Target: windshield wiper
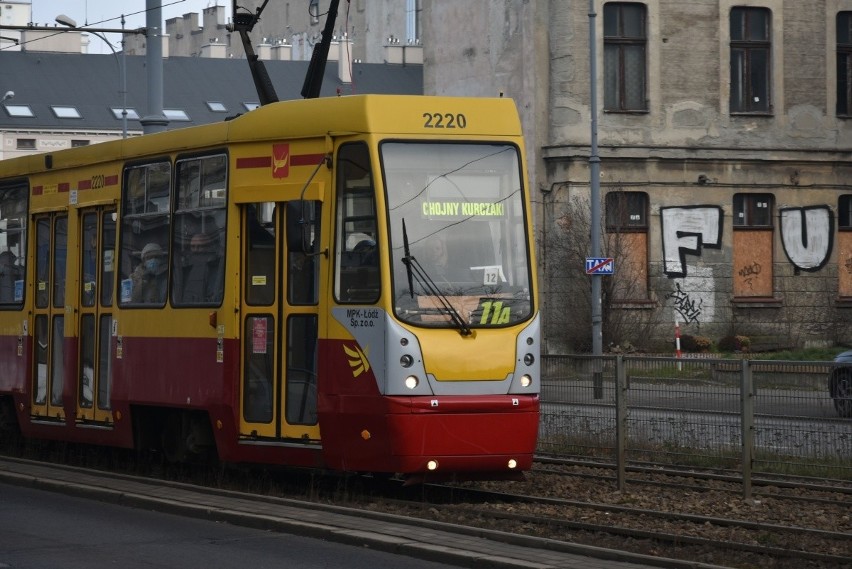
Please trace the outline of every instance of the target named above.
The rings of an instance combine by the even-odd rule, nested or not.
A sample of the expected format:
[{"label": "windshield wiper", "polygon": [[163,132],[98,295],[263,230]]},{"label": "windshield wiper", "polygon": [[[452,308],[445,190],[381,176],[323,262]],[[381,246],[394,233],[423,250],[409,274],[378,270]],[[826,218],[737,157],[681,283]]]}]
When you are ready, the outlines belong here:
[{"label": "windshield wiper", "polygon": [[411,298],[414,299],[413,284],[413,276],[411,262],[413,258],[410,254],[410,248],[404,218],[402,220],[402,228],[404,251],[404,256],[402,260],[406,267],[409,289]]},{"label": "windshield wiper", "polygon": [[404,253],[402,260],[406,267],[410,294],[412,299],[414,298],[413,281],[416,279],[419,285],[430,295],[436,297],[439,301],[443,310],[457,327],[461,335],[466,336],[471,335],[471,329],[460,314],[453,306],[446,296],[438,287],[415,257],[410,254],[410,249],[404,219],[402,219],[402,226]]}]

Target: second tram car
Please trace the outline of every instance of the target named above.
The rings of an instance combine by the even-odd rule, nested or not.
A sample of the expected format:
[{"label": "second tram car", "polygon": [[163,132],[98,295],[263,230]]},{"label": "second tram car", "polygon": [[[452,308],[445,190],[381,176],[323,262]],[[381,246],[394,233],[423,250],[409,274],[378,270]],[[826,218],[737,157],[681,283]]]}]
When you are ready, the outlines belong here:
[{"label": "second tram car", "polygon": [[410,476],[507,476],[530,468],[539,426],[540,330],[524,146],[517,112],[512,100],[368,95],[271,103],[230,121],[0,162],[0,426],[17,424],[24,436],[142,449],[158,448],[172,461],[214,451],[222,461],[289,465]]}]

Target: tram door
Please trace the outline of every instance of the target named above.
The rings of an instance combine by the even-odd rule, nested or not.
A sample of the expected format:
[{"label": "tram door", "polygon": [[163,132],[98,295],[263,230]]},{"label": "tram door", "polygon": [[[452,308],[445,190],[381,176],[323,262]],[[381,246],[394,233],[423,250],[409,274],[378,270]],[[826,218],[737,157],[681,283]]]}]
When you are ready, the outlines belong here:
[{"label": "tram door", "polygon": [[63,402],[65,346],[64,333],[67,243],[68,217],[64,211],[34,217],[36,243],[35,256],[34,311],[33,329],[34,351],[32,375],[32,414],[36,417],[54,420],[64,420]]},{"label": "tram door", "polygon": [[318,329],[319,239],[320,201],[296,201],[246,204],[243,215],[243,316],[242,345],[241,436],[248,438],[297,440],[308,444],[319,440],[319,428],[317,422],[317,347]]},{"label": "tram door", "polygon": [[80,258],[79,263],[80,287],[79,349],[76,382],[77,421],[108,423],[112,420],[111,413],[112,309],[113,305],[116,231],[116,210],[111,208],[93,208],[80,211]]}]

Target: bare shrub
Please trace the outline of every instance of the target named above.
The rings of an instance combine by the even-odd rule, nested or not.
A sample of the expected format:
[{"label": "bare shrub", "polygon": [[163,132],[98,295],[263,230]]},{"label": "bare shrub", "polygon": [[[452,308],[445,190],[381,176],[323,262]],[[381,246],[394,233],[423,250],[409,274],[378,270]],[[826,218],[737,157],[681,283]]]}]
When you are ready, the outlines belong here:
[{"label": "bare shrub", "polygon": [[[549,279],[551,300],[549,310],[562,312],[552,319],[560,324],[557,328],[548,332],[562,335],[562,343],[575,352],[590,352],[592,347],[591,296],[591,277],[584,273],[585,259],[590,256],[591,226],[591,209],[588,200],[575,195],[565,204],[564,209],[555,216],[554,231],[550,232],[547,247],[550,271]],[[653,338],[653,331],[658,323],[658,311],[649,299],[647,267],[637,266],[631,253],[636,233],[602,230],[601,255],[616,259],[616,275],[601,277],[601,302],[603,347],[631,345],[640,350],[647,350]]]}]

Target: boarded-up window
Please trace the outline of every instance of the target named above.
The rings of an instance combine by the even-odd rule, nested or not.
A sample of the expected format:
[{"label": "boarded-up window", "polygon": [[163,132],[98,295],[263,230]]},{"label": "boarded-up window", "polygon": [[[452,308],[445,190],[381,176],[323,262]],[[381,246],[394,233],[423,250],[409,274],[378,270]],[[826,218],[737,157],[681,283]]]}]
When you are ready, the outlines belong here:
[{"label": "boarded-up window", "polygon": [[643,300],[648,299],[648,225],[647,221],[648,197],[645,192],[633,192],[613,191],[606,195],[607,254],[615,259],[615,273],[613,277],[613,299],[620,301]]},{"label": "boarded-up window", "polygon": [[773,225],[773,196],[769,194],[734,194],[733,273],[733,297],[773,297]]},{"label": "boarded-up window", "polygon": [[839,196],[838,207],[838,292],[840,297],[852,297],[852,194]]},{"label": "boarded-up window", "polygon": [[616,267],[614,277],[614,299],[623,301],[638,300],[646,300],[648,296],[648,255],[647,232],[636,233],[622,233],[617,236],[619,254],[616,260]]}]

